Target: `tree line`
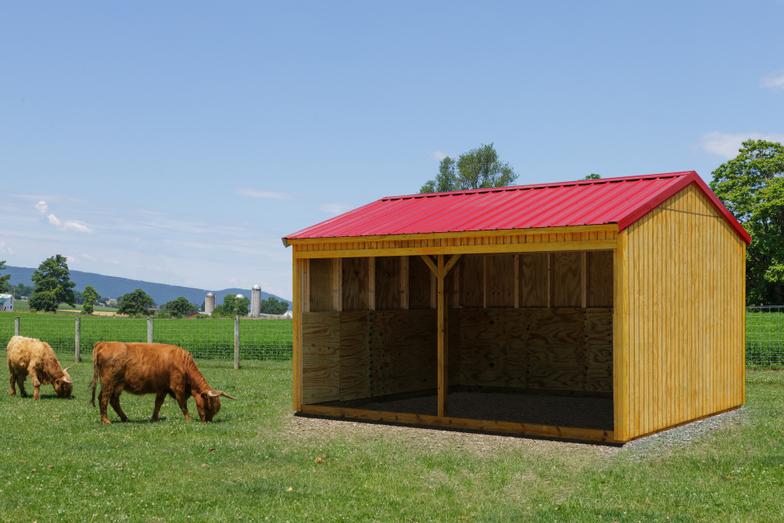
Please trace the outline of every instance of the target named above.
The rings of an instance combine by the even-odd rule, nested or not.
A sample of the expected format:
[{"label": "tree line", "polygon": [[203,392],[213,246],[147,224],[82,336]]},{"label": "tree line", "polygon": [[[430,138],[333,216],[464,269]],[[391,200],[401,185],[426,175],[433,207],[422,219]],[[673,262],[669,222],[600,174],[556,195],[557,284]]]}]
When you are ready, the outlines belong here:
[{"label": "tree line", "polygon": [[[71,279],[66,257],[58,254],[43,260],[32,276],[33,287],[20,284],[13,286],[9,284],[10,274],[0,276],[0,293],[13,293],[16,298],[28,296],[30,310],[56,313],[61,302],[73,307],[80,303],[82,314],[93,314],[97,305],[101,302],[102,298],[93,287],[88,285],[80,292],[74,290],[75,284]],[[164,304],[158,310],[152,297],[141,288],[118,297],[118,313],[134,316],[157,314],[157,316],[179,318],[196,314],[201,309],[182,295]],[[212,315],[229,317],[247,315],[249,311],[249,299],[243,296],[227,295],[222,304],[216,307]],[[261,312],[267,314],[284,314],[288,309],[288,303],[271,296],[267,299],[261,301]],[[5,261],[0,260],[0,272],[5,268]]]}]

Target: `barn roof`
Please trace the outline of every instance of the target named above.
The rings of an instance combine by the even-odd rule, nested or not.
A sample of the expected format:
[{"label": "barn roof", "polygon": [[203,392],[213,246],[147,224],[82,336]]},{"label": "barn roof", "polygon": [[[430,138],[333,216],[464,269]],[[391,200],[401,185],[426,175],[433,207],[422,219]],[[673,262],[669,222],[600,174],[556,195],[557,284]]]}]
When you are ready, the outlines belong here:
[{"label": "barn roof", "polygon": [[385,197],[282,238],[286,246],[289,240],[483,231],[590,225],[617,224],[620,231],[627,228],[669,198],[689,185],[694,184],[700,189],[744,241],[750,243],[749,234],[694,171],[677,172],[614,178],[516,186],[437,193]]}]

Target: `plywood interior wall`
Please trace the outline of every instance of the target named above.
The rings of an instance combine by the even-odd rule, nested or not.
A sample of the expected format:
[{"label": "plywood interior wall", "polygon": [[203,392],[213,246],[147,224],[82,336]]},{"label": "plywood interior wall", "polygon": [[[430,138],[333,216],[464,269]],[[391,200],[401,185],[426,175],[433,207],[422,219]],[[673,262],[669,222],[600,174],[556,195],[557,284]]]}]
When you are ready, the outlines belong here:
[{"label": "plywood interior wall", "polygon": [[699,189],[692,185],[677,194],[620,234],[616,313],[621,318],[615,335],[622,350],[616,350],[616,368],[615,433],[617,439],[624,440],[742,405],[744,401],[745,244]]},{"label": "plywood interior wall", "polygon": [[303,400],[304,404],[382,396],[405,392],[428,390],[435,388],[436,367],[435,311],[431,310],[400,310],[396,311],[309,312],[303,313]]},{"label": "plywood interior wall", "polygon": [[595,393],[609,393],[612,389],[612,309],[537,309],[461,309],[450,311],[450,321],[457,324],[457,336],[450,337],[450,384],[471,387],[501,387],[531,390]]}]

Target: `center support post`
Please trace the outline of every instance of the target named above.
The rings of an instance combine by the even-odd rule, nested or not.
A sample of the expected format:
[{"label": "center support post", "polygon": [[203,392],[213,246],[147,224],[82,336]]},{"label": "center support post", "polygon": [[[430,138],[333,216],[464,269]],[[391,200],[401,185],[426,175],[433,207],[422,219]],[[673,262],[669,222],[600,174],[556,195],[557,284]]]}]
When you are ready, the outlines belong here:
[{"label": "center support post", "polygon": [[448,388],[448,361],[447,316],[445,297],[445,279],[447,275],[460,259],[461,255],[454,255],[445,263],[444,255],[437,255],[435,263],[430,256],[422,256],[422,258],[435,277],[437,284],[437,298],[436,302],[437,322],[437,416],[442,417],[446,416]]}]

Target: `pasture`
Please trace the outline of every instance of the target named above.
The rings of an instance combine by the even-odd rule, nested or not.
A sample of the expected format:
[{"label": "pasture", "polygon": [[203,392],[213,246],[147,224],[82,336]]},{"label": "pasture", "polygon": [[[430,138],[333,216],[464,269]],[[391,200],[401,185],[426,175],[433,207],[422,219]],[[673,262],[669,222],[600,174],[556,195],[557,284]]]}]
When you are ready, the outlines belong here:
[{"label": "pasture", "polygon": [[[748,372],[748,406],[719,425],[700,425],[619,448],[485,435],[297,418],[290,415],[290,362],[253,362],[236,372],[226,363],[210,360],[199,363],[210,384],[239,396],[236,402],[225,400],[214,424],[185,423],[174,401],[167,397],[159,424],[148,423],[154,398],[123,394],[122,403],[132,421],[101,427],[97,410],[89,406],[90,363],[74,365],[75,400],[55,400],[48,386],[41,402],[0,395],[0,520],[77,521],[267,520],[488,521],[522,520],[553,521],[780,521],[784,516],[784,461],[781,443],[784,439],[784,373],[771,371]],[[0,377],[7,385],[7,369],[3,368]]]}]

